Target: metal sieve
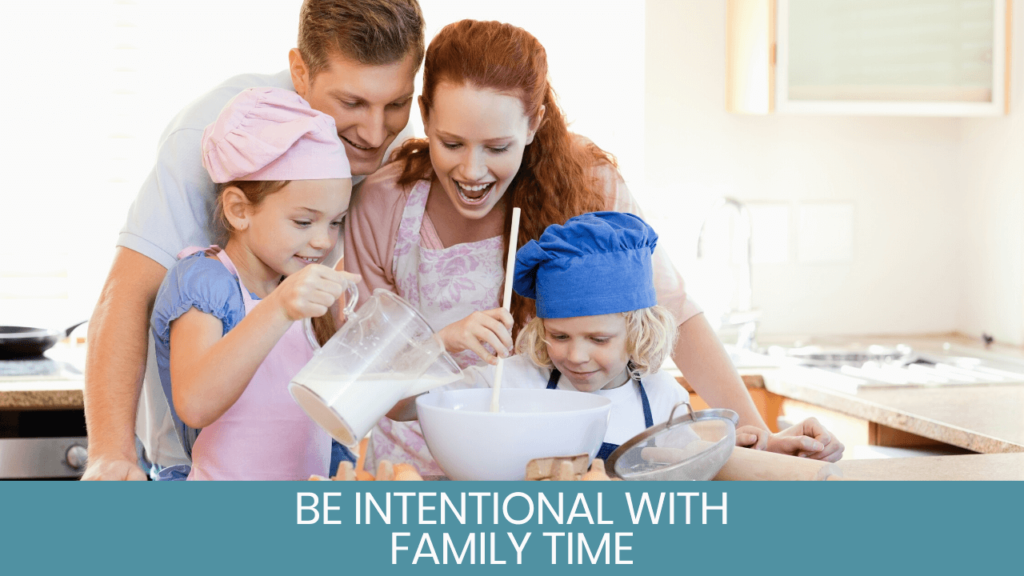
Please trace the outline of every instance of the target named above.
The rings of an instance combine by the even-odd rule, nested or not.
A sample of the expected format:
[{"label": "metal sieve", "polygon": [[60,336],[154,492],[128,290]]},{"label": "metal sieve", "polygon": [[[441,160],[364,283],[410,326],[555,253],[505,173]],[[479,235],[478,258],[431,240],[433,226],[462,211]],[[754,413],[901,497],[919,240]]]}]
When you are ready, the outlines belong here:
[{"label": "metal sieve", "polygon": [[[666,422],[649,428],[620,446],[608,459],[607,468],[610,473],[627,480],[711,480],[729,459],[735,444],[737,413],[726,409],[710,409],[695,412],[686,401],[675,406]],[[675,412],[685,405],[686,414],[675,418]]]}]

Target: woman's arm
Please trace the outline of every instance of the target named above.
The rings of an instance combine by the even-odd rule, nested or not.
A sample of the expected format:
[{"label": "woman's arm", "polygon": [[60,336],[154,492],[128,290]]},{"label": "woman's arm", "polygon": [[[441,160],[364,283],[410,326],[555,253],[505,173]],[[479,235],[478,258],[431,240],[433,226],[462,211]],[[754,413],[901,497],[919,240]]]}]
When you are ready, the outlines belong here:
[{"label": "woman's arm", "polygon": [[721,343],[702,313],[693,316],[679,326],[677,332],[677,340],[672,355],[672,359],[694,389],[710,406],[728,408],[735,411],[740,417],[739,426],[749,425],[768,431],[768,427],[759,414],[742,380]]}]

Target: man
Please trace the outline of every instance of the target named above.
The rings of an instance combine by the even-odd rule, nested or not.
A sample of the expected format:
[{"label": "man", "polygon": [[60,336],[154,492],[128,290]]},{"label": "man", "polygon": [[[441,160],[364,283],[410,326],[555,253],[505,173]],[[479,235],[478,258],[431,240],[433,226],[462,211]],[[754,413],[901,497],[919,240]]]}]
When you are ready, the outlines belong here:
[{"label": "man", "polygon": [[298,47],[289,51],[289,70],[272,76],[244,75],[230,79],[181,111],[164,132],[160,143],[157,162],[133,204],[117,244],[115,258],[91,320],[84,397],[89,439],[89,461],[84,480],[145,480],[148,474],[139,467],[134,435],[140,438],[146,458],[156,469],[189,463],[173,430],[167,405],[160,386],[148,330],[153,302],[166,271],[183,247],[211,245],[216,234],[212,217],[216,188],[201,164],[201,133],[231,98],[249,87],[270,86],[293,89],[315,108],[334,118],[354,175],[367,175],[380,166],[387,150],[407,124],[413,100],[414,80],[424,54],[424,24],[417,0],[306,0],[301,8]]}]

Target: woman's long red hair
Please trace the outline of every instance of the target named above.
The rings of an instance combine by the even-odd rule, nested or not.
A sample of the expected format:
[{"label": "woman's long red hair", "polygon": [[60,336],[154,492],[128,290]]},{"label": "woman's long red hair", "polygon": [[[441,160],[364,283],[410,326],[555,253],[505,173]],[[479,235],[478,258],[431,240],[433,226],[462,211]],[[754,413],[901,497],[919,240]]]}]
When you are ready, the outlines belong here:
[{"label": "woman's long red hair", "polygon": [[[518,240],[519,246],[539,237],[550,224],[564,224],[570,217],[605,208],[605,200],[600,190],[596,190],[591,170],[598,163],[615,163],[614,158],[593,144],[571,134],[547,77],[546,52],[537,39],[523,29],[505,23],[464,20],[444,27],[429,44],[424,65],[423,105],[429,115],[438,84],[446,82],[459,86],[466,85],[513,95],[520,99],[532,125],[544,106],[545,114],[532,143],[526,146],[521,166],[504,197],[506,207],[518,206],[522,210]],[[398,185],[408,186],[419,180],[433,177],[427,140],[415,139],[406,142],[395,157],[405,163]],[[514,294],[511,311],[515,322],[513,338],[535,312],[534,301]],[[511,224],[511,209],[505,209],[503,266],[506,262]]]}]

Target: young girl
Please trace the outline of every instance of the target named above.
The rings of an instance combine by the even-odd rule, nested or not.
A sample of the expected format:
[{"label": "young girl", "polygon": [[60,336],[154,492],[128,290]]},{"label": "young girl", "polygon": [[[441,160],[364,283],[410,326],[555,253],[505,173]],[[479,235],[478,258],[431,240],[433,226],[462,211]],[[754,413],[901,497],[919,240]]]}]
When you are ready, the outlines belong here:
[{"label": "young girl", "polygon": [[181,442],[193,460],[188,479],[245,479],[292,480],[328,474],[332,440],[301,411],[287,391],[288,382],[313,355],[299,319],[322,317],[339,298],[351,276],[324,265],[329,264],[351,193],[350,168],[332,118],[314,110],[294,92],[271,87],[246,90],[231,101],[203,134],[203,164],[219,188],[216,211],[228,233],[224,249],[186,249],[166,277],[158,293],[151,322],[161,380]]}]

